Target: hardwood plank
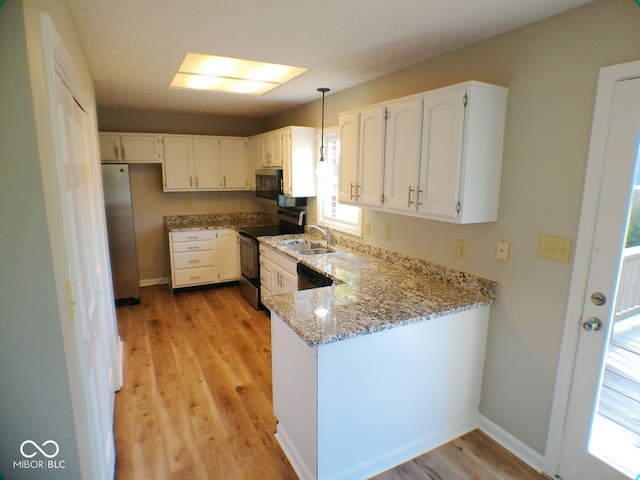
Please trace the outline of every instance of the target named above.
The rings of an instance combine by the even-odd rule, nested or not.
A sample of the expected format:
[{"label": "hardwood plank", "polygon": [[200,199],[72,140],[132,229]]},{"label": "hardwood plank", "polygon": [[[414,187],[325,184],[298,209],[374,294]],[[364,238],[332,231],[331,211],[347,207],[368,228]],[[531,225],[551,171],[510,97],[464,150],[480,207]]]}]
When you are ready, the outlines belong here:
[{"label": "hardwood plank", "polygon": [[[297,479],[296,475],[274,437],[276,423],[272,407],[270,319],[266,311],[255,311],[241,296],[237,287],[225,287],[171,294],[166,285],[142,288],[141,305],[118,308],[119,333],[125,342],[125,385],[116,396],[115,431],[117,462],[115,479],[201,479],[230,480]],[[543,479],[478,431],[471,433],[376,477],[381,480],[532,479]]]}]

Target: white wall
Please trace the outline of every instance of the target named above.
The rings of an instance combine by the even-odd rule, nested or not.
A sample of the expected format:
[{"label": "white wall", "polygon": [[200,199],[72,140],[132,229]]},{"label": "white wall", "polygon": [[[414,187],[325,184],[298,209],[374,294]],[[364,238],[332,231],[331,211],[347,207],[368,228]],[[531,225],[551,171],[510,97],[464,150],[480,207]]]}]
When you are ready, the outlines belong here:
[{"label": "white wall", "polygon": [[[61,478],[80,478],[78,446],[76,442],[69,379],[67,373],[58,305],[58,295],[54,283],[53,255],[44,199],[41,160],[45,159],[38,145],[37,116],[48,106],[41,103],[44,79],[41,72],[29,72],[28,57],[40,54],[39,35],[39,9],[48,10],[58,25],[66,29],[72,23],[65,1],[26,1],[7,1],[0,9],[0,83],[3,89],[0,98],[0,219],[2,226],[2,239],[0,243],[0,472],[6,479]],[[24,440],[32,440],[40,444],[49,439],[59,442],[60,450],[57,460],[66,461],[64,470],[36,471],[13,469],[13,461],[23,460],[18,447]]]},{"label": "white wall", "polygon": [[[481,404],[481,413],[538,452],[544,453],[572,264],[554,262],[536,257],[538,235],[547,234],[575,239],[581,200],[598,68],[640,58],[640,8],[630,0],[602,0],[439,57],[342,92],[326,96],[326,125],[336,125],[339,112],[382,101],[472,79],[510,87],[509,94],[499,219],[496,223],[460,226],[371,211],[364,211],[363,220],[371,222],[371,233],[363,241],[497,280],[500,286],[498,298],[492,309]],[[290,124],[320,126],[320,101],[266,119],[267,129]],[[501,263],[494,260],[497,239],[511,241],[510,262]],[[455,259],[455,242],[457,238],[468,239],[468,260]],[[384,240],[384,225],[391,226],[391,241]]]}]

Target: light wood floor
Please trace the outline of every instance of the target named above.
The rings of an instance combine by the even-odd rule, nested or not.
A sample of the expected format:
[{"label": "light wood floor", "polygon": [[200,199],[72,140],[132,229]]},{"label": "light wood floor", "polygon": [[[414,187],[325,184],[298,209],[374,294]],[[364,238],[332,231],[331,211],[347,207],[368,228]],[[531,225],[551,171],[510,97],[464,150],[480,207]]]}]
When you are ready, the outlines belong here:
[{"label": "light wood floor", "polygon": [[[238,287],[225,287],[170,295],[167,285],[143,288],[140,305],[117,308],[120,334],[125,343],[125,384],[116,397],[115,422],[116,456],[116,478],[120,480],[136,479],[228,479],[232,480],[261,479],[285,480],[298,478],[274,438],[276,422],[272,414],[271,385],[270,321],[265,311],[257,312],[240,297]],[[376,480],[425,479],[461,480],[466,479],[540,480],[544,479],[477,430],[379,476]]]}]

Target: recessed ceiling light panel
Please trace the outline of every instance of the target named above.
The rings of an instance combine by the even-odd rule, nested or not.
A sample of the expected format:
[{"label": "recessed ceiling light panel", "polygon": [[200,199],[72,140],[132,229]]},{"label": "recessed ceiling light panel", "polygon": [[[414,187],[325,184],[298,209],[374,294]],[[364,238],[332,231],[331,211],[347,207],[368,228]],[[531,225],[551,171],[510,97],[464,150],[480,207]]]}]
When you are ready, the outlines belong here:
[{"label": "recessed ceiling light panel", "polygon": [[225,57],[207,55],[188,52],[185,57],[176,75],[170,85],[171,87],[261,95],[289,81],[308,70],[304,68]]}]

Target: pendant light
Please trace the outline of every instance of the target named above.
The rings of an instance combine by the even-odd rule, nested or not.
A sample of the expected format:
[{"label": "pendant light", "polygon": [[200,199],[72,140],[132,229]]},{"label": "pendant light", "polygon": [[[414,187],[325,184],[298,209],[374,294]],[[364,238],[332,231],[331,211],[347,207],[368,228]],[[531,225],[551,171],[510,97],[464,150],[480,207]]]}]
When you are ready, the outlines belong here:
[{"label": "pendant light", "polygon": [[321,87],[316,90],[322,93],[322,106],[321,129],[321,139],[320,156],[319,161],[323,163],[325,159],[324,155],[325,153],[324,136],[324,128],[325,106],[325,93],[331,90],[325,87]]}]

